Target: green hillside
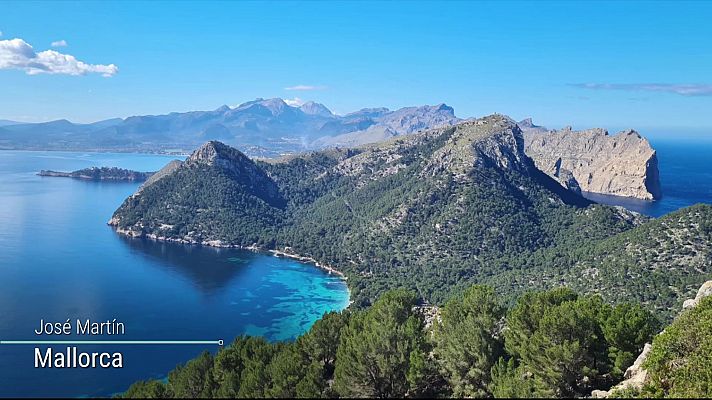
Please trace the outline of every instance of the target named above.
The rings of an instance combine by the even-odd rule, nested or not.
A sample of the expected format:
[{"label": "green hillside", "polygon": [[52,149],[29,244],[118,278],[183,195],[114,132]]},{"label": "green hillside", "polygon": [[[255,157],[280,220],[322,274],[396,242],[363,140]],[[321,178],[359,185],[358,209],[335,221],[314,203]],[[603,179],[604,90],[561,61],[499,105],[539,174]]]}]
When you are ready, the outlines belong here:
[{"label": "green hillside", "polygon": [[607,301],[635,299],[664,314],[710,275],[710,206],[697,206],[655,221],[619,208],[595,205],[568,191],[535,168],[524,152],[521,130],[506,117],[494,115],[448,128],[428,131],[353,150],[331,150],[270,162],[253,162],[236,150],[217,142],[208,142],[183,164],[142,188],[119,208],[110,222],[126,234],[213,245],[257,246],[266,249],[290,247],[293,252],[316,259],[345,273],[356,305],[367,306],[386,290],[400,288],[415,290],[422,299],[439,304],[474,283],[491,283],[511,301],[522,290],[569,285],[584,293],[600,293]]}]

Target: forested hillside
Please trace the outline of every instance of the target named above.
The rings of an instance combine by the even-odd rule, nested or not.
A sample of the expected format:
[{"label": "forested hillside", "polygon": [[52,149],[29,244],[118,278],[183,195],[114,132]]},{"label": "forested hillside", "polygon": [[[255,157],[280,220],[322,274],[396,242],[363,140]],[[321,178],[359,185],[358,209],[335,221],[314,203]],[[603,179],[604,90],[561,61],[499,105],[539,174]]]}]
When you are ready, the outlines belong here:
[{"label": "forested hillside", "polygon": [[487,280],[500,290],[504,290],[527,286],[541,289],[559,284],[566,285],[582,292],[599,294],[612,301],[637,301],[668,320],[679,311],[682,304],[703,282],[712,276],[712,206],[699,204],[645,223],[620,234],[599,241],[593,240],[580,243],[540,250],[532,256],[516,261],[521,267]]},{"label": "forested hillside", "polygon": [[428,131],[357,149],[318,152],[271,162],[253,162],[239,152],[215,141],[202,146],[186,163],[163,174],[125,201],[110,221],[121,233],[207,245],[289,249],[345,272],[357,307],[373,303],[384,291],[395,288],[413,289],[421,299],[439,304],[476,282],[493,284],[511,303],[517,294],[529,288],[546,288],[567,284],[584,293],[599,292],[606,301],[639,300],[666,319],[668,311],[711,275],[710,221],[712,206],[697,206],[654,221],[618,208],[596,205],[567,190],[534,167],[524,152],[522,134],[516,124],[504,116],[494,115],[448,128]]},{"label": "forested hillside", "polygon": [[170,372],[165,382],[157,380],[138,382],[129,388],[124,397],[182,398],[187,397],[379,397],[580,397],[589,395],[594,389],[607,389],[622,379],[623,372],[659,328],[658,321],[648,312],[636,304],[624,303],[613,306],[607,304],[598,296],[580,296],[568,289],[560,288],[545,292],[528,292],[508,313],[492,287],[474,286],[447,302],[437,318],[427,320],[416,304],[416,293],[402,290],[387,292],[369,309],[327,314],[304,335],[290,343],[269,343],[261,338],[239,336],[231,345],[214,355],[207,352]]}]

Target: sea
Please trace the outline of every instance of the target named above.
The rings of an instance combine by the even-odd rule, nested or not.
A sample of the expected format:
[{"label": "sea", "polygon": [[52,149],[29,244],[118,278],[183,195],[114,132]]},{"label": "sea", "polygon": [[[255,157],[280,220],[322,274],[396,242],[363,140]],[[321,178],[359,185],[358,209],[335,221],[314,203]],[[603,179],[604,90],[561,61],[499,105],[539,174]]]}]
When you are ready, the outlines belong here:
[{"label": "sea", "polygon": [[[226,346],[238,335],[260,335],[271,341],[292,340],[303,333],[326,312],[343,310],[349,304],[349,292],[343,280],[312,265],[260,253],[131,239],[118,235],[106,223],[116,208],[139,187],[138,183],[97,182],[35,175],[42,169],[70,171],[93,166],[114,166],[142,171],[156,171],[175,157],[155,155],[64,152],[0,151],[0,341],[74,340],[189,341],[210,342],[214,344],[148,345],[77,345],[82,352],[122,352],[123,369],[87,368],[35,368],[35,348],[45,351],[47,346],[0,344],[0,397],[59,397],[108,396],[124,391],[135,380],[165,377],[168,371],[205,351],[215,351],[220,347],[213,343],[221,339]],[[93,322],[117,321],[123,324],[125,334],[83,337],[35,335],[41,321],[65,323],[68,319],[75,331],[77,319],[83,322],[88,319]],[[64,353],[68,346],[48,346]]]}]

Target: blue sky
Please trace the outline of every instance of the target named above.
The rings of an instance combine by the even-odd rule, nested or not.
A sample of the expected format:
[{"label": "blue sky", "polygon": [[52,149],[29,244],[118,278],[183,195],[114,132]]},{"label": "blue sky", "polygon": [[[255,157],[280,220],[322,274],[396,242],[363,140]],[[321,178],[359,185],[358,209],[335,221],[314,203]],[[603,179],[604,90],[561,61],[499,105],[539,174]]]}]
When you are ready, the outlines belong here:
[{"label": "blue sky", "polygon": [[[213,109],[223,104],[234,105],[259,97],[278,97],[320,101],[339,114],[374,106],[397,107],[444,102],[454,107],[459,117],[478,116],[498,111],[519,119],[530,116],[538,123],[553,127],[570,124],[577,128],[596,126],[646,129],[683,128],[712,129],[712,2],[671,3],[657,2],[413,2],[214,2],[101,2],[4,3],[0,21],[1,41],[19,38],[43,58],[50,49],[88,64],[77,77],[53,66],[39,74],[10,63],[0,52],[0,119],[35,121],[65,118],[79,122],[134,115]],[[315,90],[286,90],[299,85],[310,86]],[[67,46],[52,47],[52,43],[64,40]]]}]

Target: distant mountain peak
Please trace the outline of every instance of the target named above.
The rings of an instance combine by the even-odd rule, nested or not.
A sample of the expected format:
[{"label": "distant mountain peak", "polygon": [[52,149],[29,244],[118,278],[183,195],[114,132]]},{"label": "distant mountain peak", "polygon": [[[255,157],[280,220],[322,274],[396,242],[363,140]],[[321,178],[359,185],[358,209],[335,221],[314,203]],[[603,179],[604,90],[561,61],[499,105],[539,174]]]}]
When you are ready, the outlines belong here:
[{"label": "distant mountain peak", "polygon": [[298,108],[306,114],[311,115],[323,116],[328,117],[332,117],[333,113],[327,107],[320,103],[317,103],[313,101],[307,101]]},{"label": "distant mountain peak", "polygon": [[235,109],[239,109],[264,101],[264,98],[257,98],[255,99],[250,101],[244,102],[238,105]]},{"label": "distant mountain peak", "polygon": [[529,118],[526,118],[518,122],[518,125],[522,128],[533,128],[538,127],[540,126],[534,125],[533,120],[530,116]]},{"label": "distant mountain peak", "polygon": [[259,104],[267,109],[275,116],[279,115],[287,111],[291,111],[292,109],[283,99],[279,98],[273,98],[260,101]]},{"label": "distant mountain peak", "polygon": [[4,144],[14,148],[35,148],[42,146],[61,148],[69,143],[76,147],[93,149],[154,150],[195,148],[208,140],[220,140],[227,144],[240,146],[247,154],[263,157],[276,157],[301,151],[335,145],[348,146],[375,142],[392,137],[454,124],[461,121],[455,116],[453,108],[444,103],[406,107],[395,110],[384,108],[367,108],[344,115],[335,115],[326,105],[313,101],[304,102],[300,99],[275,98],[259,98],[234,106],[223,105],[213,110],[203,111],[175,112],[159,115],[148,115],[129,117],[123,120],[108,120],[93,124],[74,124],[64,121],[57,121],[40,124],[7,125],[2,127]]},{"label": "distant mountain peak", "polygon": [[255,100],[243,103],[236,107],[230,110],[231,114],[236,114],[248,110],[267,110],[271,115],[276,116],[283,114],[284,112],[294,110],[282,98],[272,98],[268,99],[258,98]]},{"label": "distant mountain peak", "polygon": [[375,116],[384,114],[390,112],[391,110],[385,107],[377,107],[373,108],[363,108],[357,111],[351,112],[346,114],[345,117],[360,116],[364,115],[369,116]]},{"label": "distant mountain peak", "polygon": [[442,111],[450,113],[454,115],[454,108],[444,103],[441,103],[431,107],[436,111]]}]

